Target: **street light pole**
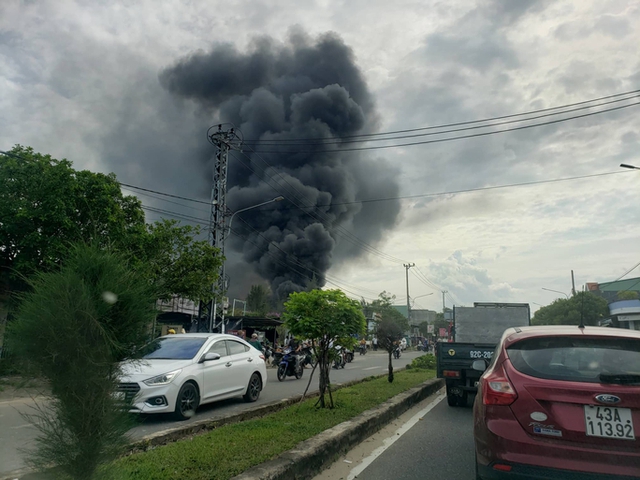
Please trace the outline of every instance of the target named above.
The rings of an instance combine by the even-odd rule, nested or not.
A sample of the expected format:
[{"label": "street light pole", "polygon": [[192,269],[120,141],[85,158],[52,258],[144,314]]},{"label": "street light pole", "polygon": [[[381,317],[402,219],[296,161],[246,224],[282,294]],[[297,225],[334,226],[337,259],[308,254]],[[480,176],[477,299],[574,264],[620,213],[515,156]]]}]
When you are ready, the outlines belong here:
[{"label": "street light pole", "polygon": [[565,293],[560,291],[549,289],[544,287],[540,287],[544,290],[553,292],[558,293],[565,295],[566,298],[569,299],[569,296]]},{"label": "street light pole", "polygon": [[634,166],[635,165],[624,164],[620,164],[620,167],[631,169],[633,169],[640,170],[640,167]]},{"label": "street light pole", "polygon": [[412,308],[414,304],[415,306],[415,300],[416,300],[423,297],[433,295],[433,291],[432,293],[424,294],[426,295],[421,295],[416,297],[412,297],[413,302],[412,303]]},{"label": "street light pole", "polygon": [[284,200],[284,196],[278,196],[268,201],[255,205],[238,210],[234,212],[233,213],[230,218],[227,231],[227,235],[228,235],[232,232],[231,231],[232,222],[236,214],[262,206],[270,203],[277,202]]},{"label": "street light pole", "polygon": [[[241,209],[238,210],[232,213],[231,217],[230,217],[226,232],[225,239],[228,237],[231,232],[231,228],[232,222],[236,214],[240,213],[274,202],[278,202],[284,200],[284,196],[278,196],[268,201]],[[224,312],[222,315],[221,329],[221,333],[225,333]],[[226,270],[226,260],[222,267],[222,275],[224,280]],[[246,301],[245,303],[245,310],[246,308]]]}]

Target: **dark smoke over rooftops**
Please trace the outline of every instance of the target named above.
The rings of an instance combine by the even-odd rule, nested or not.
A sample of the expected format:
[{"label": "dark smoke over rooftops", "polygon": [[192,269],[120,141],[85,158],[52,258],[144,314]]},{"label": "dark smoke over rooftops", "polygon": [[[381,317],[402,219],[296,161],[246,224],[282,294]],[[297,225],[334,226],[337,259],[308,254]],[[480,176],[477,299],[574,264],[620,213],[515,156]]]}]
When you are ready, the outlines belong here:
[{"label": "dark smoke over rooftops", "polygon": [[[287,200],[243,213],[233,222],[233,234],[226,246],[242,252],[243,259],[268,281],[279,299],[290,293],[306,289],[313,277],[319,286],[326,284],[326,273],[336,259],[361,255],[364,251],[348,239],[349,233],[374,246],[396,222],[400,207],[399,201],[359,203],[363,199],[398,196],[398,169],[371,154],[341,153],[339,144],[290,146],[247,143],[243,154],[236,152],[230,156],[227,205],[233,211],[283,195]],[[335,34],[327,34],[313,40],[298,32],[291,35],[285,45],[268,38],[256,39],[247,52],[240,52],[230,45],[217,45],[207,52],[198,52],[183,59],[160,74],[161,84],[173,94],[193,100],[210,113],[214,122],[232,122],[246,139],[265,141],[319,138],[330,140],[343,136],[375,131],[377,117],[370,92],[349,48]],[[295,150],[319,150],[332,152],[300,153]],[[255,154],[252,149],[280,152]],[[202,175],[211,178],[210,172],[203,169]]]}]

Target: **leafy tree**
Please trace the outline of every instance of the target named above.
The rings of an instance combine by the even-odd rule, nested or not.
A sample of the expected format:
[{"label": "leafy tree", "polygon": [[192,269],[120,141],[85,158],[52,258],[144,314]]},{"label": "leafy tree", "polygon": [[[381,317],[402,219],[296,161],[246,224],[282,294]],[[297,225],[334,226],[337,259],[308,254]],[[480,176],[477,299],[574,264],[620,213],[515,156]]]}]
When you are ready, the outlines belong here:
[{"label": "leafy tree", "polygon": [[434,329],[436,336],[438,333],[440,328],[448,328],[449,324],[449,322],[444,319],[444,313],[440,312],[436,314],[436,319],[434,322]]},{"label": "leafy tree", "polygon": [[16,320],[9,325],[9,339],[12,350],[50,383],[52,397],[44,404],[38,406],[35,414],[26,415],[40,433],[29,460],[30,464],[40,470],[53,465],[60,467],[53,473],[62,477],[83,480],[94,478],[98,467],[118,455],[127,442],[125,434],[131,425],[126,411],[114,396],[120,372],[118,364],[146,341],[149,325],[155,315],[154,307],[155,295],[147,281],[129,267],[124,258],[96,246],[80,244],[63,255],[66,259],[58,271],[37,273],[30,282],[31,290],[23,294]]},{"label": "leafy tree", "polygon": [[368,305],[372,312],[378,313],[383,319],[391,320],[398,324],[402,331],[405,332],[410,329],[408,319],[392,306],[396,299],[396,296],[384,291],[379,294],[379,298],[375,300]]},{"label": "leafy tree", "polygon": [[617,296],[619,300],[634,300],[639,298],[639,295],[637,291],[620,291],[622,292],[618,292]]},{"label": "leafy tree", "polygon": [[388,381],[392,384],[394,377],[393,372],[392,357],[393,351],[396,345],[393,343],[402,339],[404,333],[399,324],[392,319],[388,318],[383,318],[378,324],[376,328],[376,334],[380,348],[388,352]]},{"label": "leafy tree", "polygon": [[[202,232],[200,227],[180,226],[176,220],[164,220],[148,225],[145,233],[139,237],[138,248],[129,250],[131,261],[137,268],[145,272],[147,277],[156,290],[158,298],[167,299],[174,295],[195,300],[210,301],[214,295],[210,286],[216,281],[223,260],[218,249],[213,247],[206,241],[196,239]],[[219,295],[224,292],[214,292]]]},{"label": "leafy tree", "polygon": [[114,174],[105,174],[73,170],[71,162],[36,153],[29,147],[16,146],[11,151],[12,156],[0,155],[0,285],[9,291],[22,290],[26,287],[25,279],[37,271],[51,270],[62,262],[71,243],[79,241],[93,242],[102,247],[108,246],[124,249],[145,234],[144,214],[139,200],[134,197],[123,195]]},{"label": "leafy tree", "polygon": [[428,330],[429,323],[427,321],[423,321],[418,325],[418,329],[420,333],[422,336],[426,336],[429,335]]},{"label": "leafy tree", "polygon": [[[351,335],[365,333],[366,323],[359,302],[349,299],[341,290],[315,290],[307,292],[292,293],[285,305],[285,310],[283,316],[286,326],[293,335],[302,338],[311,340],[311,347],[318,361],[317,366],[320,370],[320,378],[319,382],[320,396],[317,404],[322,408],[333,408],[334,404],[330,388],[330,354],[331,346],[335,343],[340,344],[352,340]],[[328,393],[329,400],[327,403],[324,396]]]},{"label": "leafy tree", "polygon": [[265,286],[260,284],[258,285],[252,285],[249,293],[247,297],[247,306],[248,310],[259,316],[265,316],[270,309],[270,297],[271,295],[269,289]]},{"label": "leafy tree", "polygon": [[[216,249],[197,239],[201,229],[188,226],[178,226],[176,221],[163,221],[147,226],[140,201],[132,196],[124,196],[115,175],[73,170],[71,162],[36,153],[32,148],[16,146],[6,155],[0,155],[0,297],[28,288],[27,278],[36,272],[52,271],[58,268],[67,254],[69,245],[76,242],[87,242],[99,247],[121,252],[134,268],[144,272],[145,281],[156,287],[158,299],[179,295],[190,299],[209,301],[213,295],[210,287],[216,279],[222,259]],[[6,322],[6,308],[0,308],[0,334]]]},{"label": "leafy tree", "polygon": [[582,317],[585,325],[597,326],[599,320],[603,319],[609,314],[607,301],[604,299],[589,292],[580,292],[568,299],[557,299],[547,306],[543,307],[536,311],[532,319],[532,325],[579,325]]}]

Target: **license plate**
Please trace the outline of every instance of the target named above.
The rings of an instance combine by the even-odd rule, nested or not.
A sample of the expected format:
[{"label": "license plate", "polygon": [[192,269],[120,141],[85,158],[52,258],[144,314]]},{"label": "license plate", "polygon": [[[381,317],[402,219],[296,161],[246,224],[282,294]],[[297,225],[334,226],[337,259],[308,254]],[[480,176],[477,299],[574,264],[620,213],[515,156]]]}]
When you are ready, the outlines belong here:
[{"label": "license plate", "polygon": [[635,440],[634,430],[631,409],[626,408],[584,405],[585,415],[586,435],[590,436],[620,439]]}]

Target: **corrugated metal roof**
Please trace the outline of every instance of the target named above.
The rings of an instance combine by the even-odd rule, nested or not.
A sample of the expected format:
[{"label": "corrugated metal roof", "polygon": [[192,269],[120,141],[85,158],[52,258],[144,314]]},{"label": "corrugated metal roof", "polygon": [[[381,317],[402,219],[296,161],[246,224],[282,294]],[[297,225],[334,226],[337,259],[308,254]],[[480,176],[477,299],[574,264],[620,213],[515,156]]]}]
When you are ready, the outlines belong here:
[{"label": "corrugated metal roof", "polygon": [[599,291],[615,292],[628,291],[626,290],[635,291],[640,291],[640,276],[635,278],[627,279],[609,282],[599,283]]}]

